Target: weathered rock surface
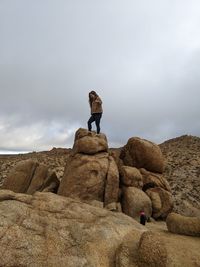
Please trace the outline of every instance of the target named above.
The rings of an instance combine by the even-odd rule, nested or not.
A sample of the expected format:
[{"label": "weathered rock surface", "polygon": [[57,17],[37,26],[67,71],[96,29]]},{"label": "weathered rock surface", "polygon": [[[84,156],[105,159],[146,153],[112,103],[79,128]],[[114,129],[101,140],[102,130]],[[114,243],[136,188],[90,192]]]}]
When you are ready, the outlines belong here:
[{"label": "weathered rock surface", "polygon": [[3,185],[2,188],[14,191],[14,192],[23,193],[27,192],[29,186],[33,177],[35,171],[39,164],[36,162],[31,160],[27,160],[19,163],[17,165],[14,169],[12,169],[6,180],[5,180]]},{"label": "weathered rock surface", "polygon": [[[199,249],[200,245],[200,238],[173,234],[168,231],[167,230],[165,222],[160,221],[153,223],[147,223],[145,227],[149,230],[138,236],[137,232],[133,231],[127,234],[123,239],[121,244],[117,250],[116,257],[116,267],[165,267],[163,266],[172,267],[198,267],[200,260],[200,253]],[[134,243],[133,240],[138,240]]]},{"label": "weathered rock surface", "polygon": [[[79,266],[98,267],[103,266],[108,267],[144,267],[163,266],[172,267],[176,266],[187,267],[198,267],[200,260],[200,239],[192,236],[186,236],[195,230],[198,234],[198,218],[187,218],[181,218],[182,224],[180,222],[180,217],[170,220],[172,231],[168,231],[164,222],[147,223],[144,228],[125,215],[105,210],[120,211],[120,192],[118,201],[114,201],[118,189],[111,186],[117,183],[117,173],[114,165],[107,152],[91,152],[96,154],[73,153],[74,156],[80,155],[90,157],[104,154],[107,159],[107,172],[105,176],[103,199],[96,200],[92,197],[84,201],[90,204],[81,203],[77,200],[48,193],[36,193],[32,195],[19,194],[5,190],[0,190],[0,251],[1,261],[0,266],[64,266],[75,267]],[[167,206],[171,201],[170,191],[163,180],[166,176],[172,187],[172,191],[176,201],[176,209],[188,214],[193,215],[198,213],[199,187],[199,158],[200,145],[199,138],[185,137],[160,146],[168,160],[164,176],[155,171],[140,170],[146,193],[149,193],[153,204],[154,213],[157,217],[160,212],[166,214]],[[7,172],[22,159],[37,159],[47,165],[52,170],[56,170],[58,177],[62,178],[69,154],[67,149],[54,149],[50,151],[13,156],[0,156],[0,184],[7,176]],[[41,186],[40,176],[45,176],[46,168],[38,168],[34,171],[35,179],[31,179],[29,186],[30,191],[35,188]],[[120,169],[121,174],[122,161],[119,157],[120,151],[113,148],[112,152]],[[20,179],[24,178],[20,175],[19,184],[26,186]],[[146,233],[147,228],[154,233]],[[147,188],[152,183],[154,188]],[[181,233],[181,235],[176,235],[174,231]],[[52,182],[46,189],[51,188]],[[123,188],[122,178],[120,184]],[[107,205],[104,203],[109,199]],[[89,205],[101,207],[97,208]],[[84,160],[81,164],[85,164]]]},{"label": "weathered rock surface", "polygon": [[108,150],[108,145],[106,136],[103,133],[97,134],[95,132],[91,132],[85,129],[81,128],[79,129],[78,129],[75,135],[74,145],[73,147],[74,153],[97,154],[95,153],[102,152],[107,152]]},{"label": "weathered rock surface", "polygon": [[142,176],[142,179],[144,187],[152,184],[155,187],[160,187],[167,191],[171,192],[171,190],[170,186],[168,182],[163,176],[162,174],[157,173],[153,173],[148,171],[141,167],[140,172]]},{"label": "weathered rock surface", "polygon": [[47,166],[49,170],[50,171],[55,172],[58,179],[61,179],[63,175],[66,162],[67,158],[71,151],[71,149],[57,148],[53,148],[51,151],[33,152],[24,154],[10,155],[0,155],[0,186],[2,185],[4,181],[8,176],[8,175],[13,168],[20,162],[29,159],[36,161]]},{"label": "weathered rock surface", "polygon": [[123,166],[120,168],[120,172],[121,180],[122,184],[126,186],[135,187],[142,189],[143,185],[143,178],[140,172],[137,168],[128,166]]},{"label": "weathered rock surface", "polygon": [[40,164],[36,161],[30,160],[26,160],[18,163],[11,171],[8,176],[4,181],[3,186],[0,188],[11,190],[18,193],[25,193],[32,194],[37,191],[49,191],[51,192],[57,190],[57,189],[59,185],[59,181],[55,173],[51,171],[48,170],[48,167],[43,164]]},{"label": "weathered rock surface", "polygon": [[37,168],[35,172],[30,185],[27,191],[28,194],[32,194],[36,192],[36,191],[55,192],[57,191],[59,184],[60,183],[57,177],[55,172],[49,171],[47,166],[40,164]]},{"label": "weathered rock surface", "polygon": [[[116,261],[116,267],[163,267],[167,266],[167,258],[169,257],[167,251],[164,240],[159,234],[152,231],[145,232],[139,237],[137,232],[132,232],[125,236],[117,252]],[[139,242],[133,242],[133,240],[139,240]]]},{"label": "weathered rock surface", "polygon": [[159,146],[147,140],[136,137],[133,137],[129,139],[127,143],[123,148],[119,157],[123,160],[124,164],[130,166],[138,168],[144,168],[149,171],[158,173],[162,173],[164,169],[164,161],[161,150],[160,150]]},{"label": "weathered rock surface", "polygon": [[150,231],[149,231],[142,234],[139,244],[138,253],[138,262],[139,266],[144,267],[154,266],[157,267],[166,267],[167,265],[167,250],[164,241],[159,235],[154,233]]},{"label": "weathered rock surface", "polygon": [[[138,249],[140,237],[141,237],[141,233],[139,233],[135,231],[131,231],[131,232],[124,236],[124,237],[118,249],[117,248],[116,259],[116,267],[138,267]],[[135,242],[132,241],[135,240]]]},{"label": "weathered rock surface", "polygon": [[200,236],[200,218],[196,217],[189,217],[183,216],[179,214],[175,213],[170,213],[168,216],[166,221],[168,230],[173,233],[186,235],[195,236]]},{"label": "weathered rock surface", "polygon": [[171,193],[159,187],[154,187],[156,188],[151,188],[146,191],[146,193],[149,197],[151,200],[152,204],[152,208],[153,212],[152,214],[153,218],[158,219],[158,218],[163,219],[165,219],[170,212],[172,211],[173,207],[173,201]]},{"label": "weathered rock surface", "polygon": [[138,219],[140,215],[140,211],[143,209],[147,217],[150,217],[152,213],[152,204],[150,198],[141,190],[137,188],[133,187],[123,187],[122,204],[122,209],[124,213],[134,218]]},{"label": "weathered rock surface", "polygon": [[28,266],[32,267],[39,266],[82,267],[86,266],[95,267],[106,267],[115,266],[115,262],[116,252],[124,237],[130,232],[135,232],[135,238],[134,243],[139,241],[138,239],[144,230],[146,229],[129,217],[122,214],[110,212],[105,209],[97,208],[75,200],[50,193],[40,193],[38,192],[33,195],[17,194],[11,191],[5,190],[0,190],[0,255],[1,261],[0,265],[9,267],[14,266]]},{"label": "weathered rock surface", "polygon": [[200,239],[186,236],[177,236],[168,232],[162,228],[154,229],[153,225],[158,225],[149,223],[146,225],[151,228],[152,233],[131,218],[121,213],[110,212],[105,209],[97,208],[74,199],[64,197],[51,193],[36,192],[35,194],[31,195],[16,193],[6,190],[0,190],[0,248],[1,266],[14,267],[12,266],[48,267],[52,266],[69,267],[146,267],[164,266],[173,267],[175,266],[192,267],[198,266],[200,259],[199,247],[200,243]]},{"label": "weathered rock surface", "polygon": [[[165,158],[165,163],[166,167],[163,173],[170,185],[172,192],[174,203],[174,210],[177,212],[186,216],[200,216],[200,175],[200,138],[193,136],[183,136],[167,141],[160,145],[160,147]],[[36,160],[48,166],[49,170],[55,171],[58,178],[61,179],[63,175],[67,159],[71,150],[72,149],[54,148],[49,151],[26,153],[27,154],[9,155],[0,155],[0,186],[7,177],[11,169],[15,167],[18,162],[23,160],[30,159]],[[109,149],[115,158],[118,164],[119,159],[119,155],[121,152],[121,148]]]},{"label": "weathered rock surface", "polygon": [[[169,184],[162,174],[164,167],[164,159],[161,151],[158,145],[146,140],[141,139],[137,137],[134,137],[129,139],[126,145],[122,149],[120,155],[122,162],[118,158],[117,160],[120,172],[120,181],[123,186],[136,187],[141,189],[144,191],[137,191],[144,200],[147,195],[150,204],[152,201],[153,208],[153,217],[157,219],[158,218],[164,219],[173,208],[173,201]],[[128,189],[123,189],[123,196],[122,203],[123,211],[130,216],[136,217],[133,213],[136,206],[138,207],[137,212],[139,215],[139,211],[144,209],[144,203],[138,198],[137,205],[134,205],[135,200],[134,193],[130,193],[132,189],[126,188]],[[145,214],[150,218],[152,210],[148,210]],[[148,195],[143,192],[148,192],[150,190]],[[153,190],[153,188],[161,188],[157,189]],[[165,200],[168,203],[164,203]]]},{"label": "weathered rock surface", "polygon": [[106,180],[104,197],[104,201],[105,205],[107,205],[114,202],[118,202],[119,186],[119,172],[116,164],[112,156],[109,156],[108,161],[109,159],[108,165],[109,163],[108,170]]},{"label": "weathered rock surface", "polygon": [[[118,203],[119,179],[119,172],[116,164],[112,156],[111,156],[106,152],[101,152],[107,150],[103,144],[107,143],[105,135],[101,134],[97,134],[88,131],[84,129],[79,129],[75,135],[75,143],[72,152],[67,161],[64,174],[60,185],[58,190],[58,194],[61,195],[79,199],[83,201],[90,201],[94,200],[98,201],[103,202],[105,206],[112,202]],[[89,151],[90,148],[93,152]],[[94,146],[95,149],[91,148]]]},{"label": "weathered rock surface", "polygon": [[108,210],[111,211],[119,212],[122,212],[121,203],[117,202],[119,203],[113,202],[108,204],[104,207]]},{"label": "weathered rock surface", "polygon": [[106,153],[99,153],[95,155],[72,154],[68,159],[63,177],[58,190],[58,194],[61,195],[74,198],[77,198],[81,200],[95,200],[99,201],[104,202],[104,193],[106,182],[106,178],[108,170],[109,165],[108,154]]}]

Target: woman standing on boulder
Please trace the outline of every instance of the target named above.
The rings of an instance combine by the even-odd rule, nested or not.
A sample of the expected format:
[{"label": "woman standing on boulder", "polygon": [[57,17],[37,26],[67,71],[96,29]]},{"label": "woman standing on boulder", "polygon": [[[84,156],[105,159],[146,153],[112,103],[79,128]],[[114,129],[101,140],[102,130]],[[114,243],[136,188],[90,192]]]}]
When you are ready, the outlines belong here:
[{"label": "woman standing on boulder", "polygon": [[89,102],[91,110],[91,116],[89,120],[88,121],[88,130],[91,131],[92,129],[92,122],[96,121],[95,122],[97,130],[97,134],[101,133],[100,132],[100,122],[102,115],[103,111],[102,106],[102,101],[101,99],[95,91],[91,91],[89,94]]}]

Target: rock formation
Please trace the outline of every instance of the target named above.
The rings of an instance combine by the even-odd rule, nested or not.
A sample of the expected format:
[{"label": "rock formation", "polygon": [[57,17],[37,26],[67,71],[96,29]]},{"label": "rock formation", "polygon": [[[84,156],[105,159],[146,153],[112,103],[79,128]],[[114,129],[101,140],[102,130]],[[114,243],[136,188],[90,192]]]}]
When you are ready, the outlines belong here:
[{"label": "rock formation", "polygon": [[7,177],[11,170],[21,161],[27,160],[30,159],[38,162],[47,166],[49,171],[55,172],[58,179],[61,179],[63,175],[65,163],[71,150],[71,149],[58,148],[54,148],[49,151],[35,152],[34,152],[22,154],[4,155],[0,155],[0,186],[2,185],[4,181]]},{"label": "rock formation", "polygon": [[111,203],[118,203],[119,179],[119,174],[117,166],[114,160],[107,151],[108,149],[107,140],[104,134],[97,134],[93,132],[90,132],[84,129],[79,129],[75,135],[75,139],[74,143],[73,150],[67,161],[63,177],[60,185],[58,190],[58,194],[64,196],[71,197],[79,199],[83,201],[91,201],[95,200],[98,201],[103,202],[105,206]]},{"label": "rock formation", "polygon": [[[200,258],[200,239],[192,236],[199,236],[199,218],[186,217],[171,213],[173,202],[170,185],[166,179],[166,170],[163,174],[164,163],[161,151],[157,145],[139,138],[131,138],[125,148],[109,150],[105,134],[96,134],[80,128],[75,135],[74,145],[72,150],[54,148],[48,152],[32,153],[18,157],[10,156],[13,160],[12,164],[8,163],[7,157],[0,158],[3,187],[11,190],[0,190],[0,253],[1,261],[0,266],[33,266],[103,267],[147,267],[199,266]],[[152,220],[144,227],[137,222],[139,213],[142,208],[148,217],[152,216],[157,219],[167,219],[167,226],[171,234],[167,230],[165,222]],[[43,192],[52,190],[56,193],[59,182],[57,176],[61,181],[57,194]],[[5,172],[11,168],[9,175]],[[121,212],[115,211],[123,211],[127,216]]]},{"label": "rock formation", "polygon": [[116,251],[125,235],[134,230],[136,239],[132,241],[136,243],[145,228],[129,217],[119,213],[115,213],[83,203],[73,199],[56,195],[51,193],[42,193],[38,192],[33,195],[28,195],[16,193],[6,190],[1,190],[0,193],[0,255],[1,261],[0,265],[9,267],[14,266],[28,266],[32,267],[37,266],[44,267],[48,266],[73,267],[89,266],[94,267],[107,267],[114,266],[116,254]]},{"label": "rock formation", "polygon": [[[163,174],[155,173],[145,170],[147,169],[142,168],[141,167],[140,172],[143,178],[143,184],[144,188],[148,188],[148,185],[150,185],[150,187],[158,187],[162,188],[167,191],[170,192],[171,192],[171,190],[170,186],[168,182],[164,177]],[[146,191],[145,189],[144,191]]]},{"label": "rock formation", "polygon": [[18,163],[10,172],[4,182],[1,188],[2,189],[6,189],[11,190],[18,193],[23,193],[32,194],[36,192],[37,191],[46,191],[53,192],[57,191],[58,185],[59,185],[59,181],[55,173],[56,172],[49,171],[47,166],[43,165],[45,164],[40,164],[36,161],[30,160],[26,160]]},{"label": "rock formation", "polygon": [[[89,132],[84,129],[79,129],[76,133],[72,152],[67,161],[64,174],[58,190],[58,194],[78,199],[90,203],[97,201],[103,203],[104,207],[108,207],[112,210],[120,210],[116,203],[122,202],[122,211],[133,218],[138,219],[140,210],[145,210],[149,218],[152,214],[156,218],[165,218],[172,209],[173,205],[171,198],[170,187],[168,183],[161,173],[153,173],[149,171],[152,170],[162,172],[164,164],[162,154],[158,146],[148,141],[137,138],[133,138],[129,139],[128,144],[122,149],[119,160],[115,159],[107,152],[108,148],[105,134],[97,134],[93,132]],[[150,192],[145,193],[150,184],[157,188],[157,192],[163,192],[157,195],[160,205],[156,205],[155,199]],[[163,198],[168,203],[162,203]],[[127,165],[130,161],[131,167]],[[119,172],[120,174],[120,184],[119,181]],[[147,171],[144,167],[149,168]]]},{"label": "rock formation", "polygon": [[165,219],[172,210],[173,208],[173,201],[169,184],[162,174],[164,169],[164,160],[159,146],[151,142],[137,137],[134,137],[129,139],[126,145],[122,149],[118,160],[117,160],[120,172],[120,178],[122,189],[122,207],[124,212],[128,215],[137,218],[140,210],[146,210],[148,218],[152,215],[155,219]]},{"label": "rock formation", "polygon": [[74,153],[82,153],[90,155],[98,154],[96,153],[101,152],[107,152],[108,150],[108,146],[107,139],[105,135],[101,133],[102,134],[97,134],[94,132],[88,132],[88,130],[81,128],[75,133],[75,137],[73,149]]},{"label": "rock formation", "polygon": [[156,188],[151,188],[146,191],[146,193],[149,197],[151,199],[153,212],[152,217],[156,219],[161,218],[161,219],[165,219],[170,212],[172,211],[173,207],[173,201],[171,193],[159,187],[154,187]]},{"label": "rock formation", "polygon": [[152,215],[152,204],[151,200],[146,193],[139,189],[134,187],[123,187],[123,191],[122,208],[124,213],[134,218],[139,220],[140,212],[143,209],[147,217],[151,217]]},{"label": "rock formation", "polygon": [[138,252],[138,256],[139,260],[138,262],[141,267],[155,266],[156,267],[166,267],[167,265],[167,250],[165,244],[163,240],[159,235],[154,233],[150,231],[149,231],[142,234],[139,244]]},{"label": "rock formation", "polygon": [[44,267],[48,266],[71,267],[82,267],[86,266],[95,267],[164,267],[182,266],[185,267],[191,266],[192,267],[198,266],[200,259],[199,249],[200,239],[189,237],[179,238],[162,230],[161,233],[149,231],[144,227],[131,218],[121,213],[111,212],[105,209],[95,207],[71,198],[60,196],[52,193],[42,192],[37,192],[32,195],[17,193],[7,190],[0,190],[0,253],[1,261],[0,265],[9,267],[16,266],[28,266],[32,267],[37,266]]},{"label": "rock formation", "polygon": [[[12,170],[5,181],[2,188],[12,190],[15,192],[32,194],[37,191],[52,191],[56,192],[59,184],[58,194],[80,200],[95,206],[104,207],[113,211],[122,211],[128,215],[138,220],[140,210],[145,210],[147,217],[153,216],[156,219],[160,218],[165,219],[168,214],[172,210],[173,204],[170,187],[167,181],[161,173],[152,172],[152,170],[162,171],[164,164],[162,154],[158,146],[149,141],[138,138],[130,138],[128,142],[121,151],[117,158],[117,154],[109,153],[108,150],[107,137],[103,134],[97,134],[84,129],[78,129],[75,135],[73,148],[67,156],[64,172],[60,185],[55,173],[50,171],[48,167],[33,160],[27,160],[19,162]],[[53,148],[50,153],[57,155],[65,150],[60,151]],[[130,162],[130,166],[126,165]]]},{"label": "rock formation", "polygon": [[[185,135],[174,139],[169,140],[159,145],[164,156],[165,162],[164,174],[161,174],[140,168],[139,170],[142,174],[144,183],[143,188],[143,192],[153,187],[160,187],[168,191],[165,184],[165,187],[159,185],[161,181],[156,178],[163,177],[166,182],[165,176],[166,177],[171,189],[173,197],[174,209],[177,212],[186,216],[196,216],[200,217],[200,193],[199,195],[200,187],[200,173],[199,169],[200,163],[200,138],[198,137]],[[0,187],[7,177],[9,172],[21,161],[29,159],[35,160],[47,166],[49,170],[55,172],[60,181],[62,179],[67,159],[72,149],[54,148],[49,151],[36,152],[14,155],[0,155]],[[124,162],[119,158],[122,148],[110,148],[109,151],[116,160],[117,164],[120,165],[119,162]],[[136,184],[126,186],[133,186],[139,188],[136,181]],[[123,177],[120,172],[121,180]],[[155,177],[157,181],[155,186]],[[120,183],[126,183],[125,180]]]},{"label": "rock formation", "polygon": [[200,236],[200,218],[196,217],[189,217],[183,216],[179,214],[175,213],[170,213],[168,216],[166,221],[168,230],[173,233],[186,235],[195,236]]},{"label": "rock formation", "polygon": [[[151,230],[143,232],[139,237],[137,231],[132,231],[124,237],[116,253],[116,267],[172,267],[176,266],[189,267],[187,266],[194,267],[199,265],[200,255],[199,248],[200,244],[200,240],[199,238],[184,236],[179,236],[175,234],[168,233],[167,229],[161,225],[157,222],[156,224],[152,223],[148,223],[146,227]],[[134,243],[133,240],[140,240]]]},{"label": "rock formation", "polygon": [[138,168],[144,168],[152,172],[161,173],[163,172],[164,168],[164,162],[161,150],[160,149],[157,145],[151,142],[144,139],[142,139],[138,137],[133,137],[129,139],[127,143],[123,148],[121,152],[120,158],[123,160],[124,164],[130,166]]},{"label": "rock formation", "polygon": [[143,178],[140,172],[137,168],[129,166],[122,166],[120,169],[121,180],[122,184],[128,187],[129,186],[130,186],[142,189],[143,185]]}]

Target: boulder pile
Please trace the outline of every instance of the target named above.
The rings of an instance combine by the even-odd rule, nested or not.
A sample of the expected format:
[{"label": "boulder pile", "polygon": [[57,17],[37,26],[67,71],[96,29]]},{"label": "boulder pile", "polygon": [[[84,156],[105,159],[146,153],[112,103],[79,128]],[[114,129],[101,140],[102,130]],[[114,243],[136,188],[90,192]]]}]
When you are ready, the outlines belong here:
[{"label": "boulder pile", "polygon": [[103,207],[111,207],[112,210],[121,211],[121,206],[124,213],[138,220],[141,210],[145,211],[147,217],[151,217],[165,219],[172,209],[173,205],[170,186],[162,174],[164,167],[164,162],[160,148],[154,143],[138,138],[130,138],[127,144],[124,146],[118,159],[114,158],[108,151],[108,147],[107,140],[105,135],[87,131],[86,129],[79,129],[76,133],[72,152],[67,161],[63,177],[58,190],[59,195],[75,198],[92,204],[101,202]]},{"label": "boulder pile", "polygon": [[32,194],[37,191],[51,191],[63,196],[73,198],[85,202],[94,206],[103,207],[113,211],[122,211],[127,215],[132,217],[138,220],[141,209],[145,212],[147,217],[152,217],[156,219],[165,219],[172,210],[173,204],[170,186],[167,181],[163,176],[164,162],[160,148],[154,143],[135,137],[130,138],[119,154],[118,159],[109,152],[107,139],[104,134],[99,134],[80,128],[75,134],[75,136],[73,148],[67,158],[63,176],[60,183],[55,173],[49,170],[48,167],[33,160],[27,160],[19,162],[11,171],[4,183],[2,189],[7,189],[19,193],[23,193]]},{"label": "boulder pile", "polygon": [[151,216],[156,219],[165,219],[172,210],[173,208],[173,203],[171,191],[169,184],[163,175],[164,167],[164,160],[159,146],[149,141],[137,137],[133,137],[128,140],[126,145],[122,148],[118,164],[120,172],[120,182],[122,193],[122,210],[128,215],[137,218],[139,215],[140,210],[144,210],[147,216]]}]

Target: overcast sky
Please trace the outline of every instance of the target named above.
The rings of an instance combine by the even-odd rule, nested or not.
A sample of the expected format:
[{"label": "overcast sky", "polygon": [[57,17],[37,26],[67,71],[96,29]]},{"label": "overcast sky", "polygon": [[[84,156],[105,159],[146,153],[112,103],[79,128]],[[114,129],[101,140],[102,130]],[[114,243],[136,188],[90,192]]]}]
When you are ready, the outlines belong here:
[{"label": "overcast sky", "polygon": [[13,0],[0,0],[0,153],[11,151],[35,151],[48,150],[54,147],[72,147],[75,131],[80,127],[86,128],[90,113],[88,102],[88,92],[93,89],[99,94],[103,101],[104,112],[101,124],[102,131],[107,135],[110,147],[118,147],[124,145],[130,137],[137,136],[159,143],[174,137],[186,134],[200,136],[200,17],[200,0],[120,0]]}]

